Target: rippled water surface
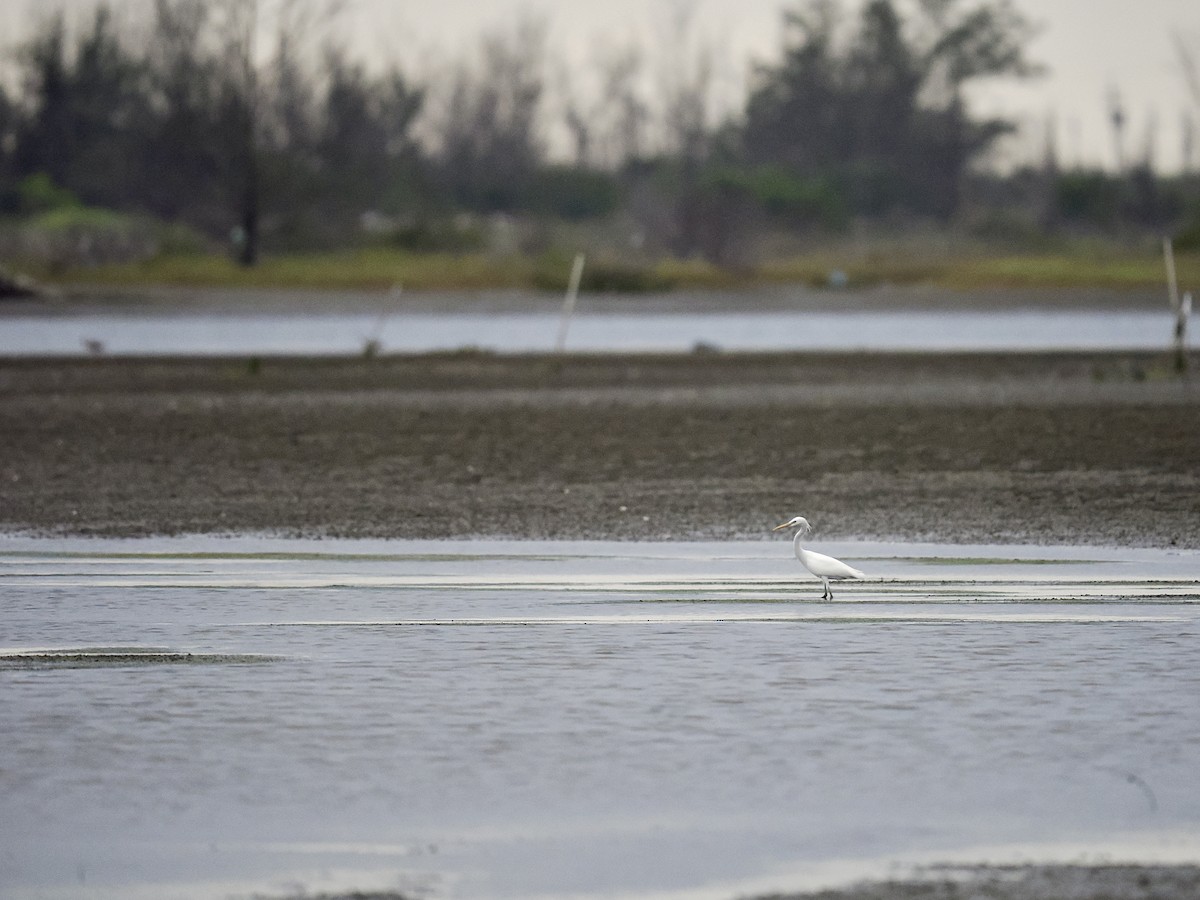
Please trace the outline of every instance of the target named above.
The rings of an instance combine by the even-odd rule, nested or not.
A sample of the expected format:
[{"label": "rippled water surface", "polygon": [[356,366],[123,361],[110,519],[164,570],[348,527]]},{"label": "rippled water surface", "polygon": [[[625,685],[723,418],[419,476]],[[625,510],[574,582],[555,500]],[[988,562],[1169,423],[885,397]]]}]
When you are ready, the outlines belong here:
[{"label": "rippled water surface", "polygon": [[820,603],[821,583],[804,578],[786,542],[689,544],[299,541],[251,538],[120,541],[12,539],[0,540],[0,895],[7,897],[218,897],[386,887],[430,897],[713,896],[806,886],[831,873],[852,878],[899,860],[1051,853],[1200,859],[1200,553],[1068,548],[957,547],[853,542],[820,545],[869,572],[868,581],[835,587],[835,603]]}]

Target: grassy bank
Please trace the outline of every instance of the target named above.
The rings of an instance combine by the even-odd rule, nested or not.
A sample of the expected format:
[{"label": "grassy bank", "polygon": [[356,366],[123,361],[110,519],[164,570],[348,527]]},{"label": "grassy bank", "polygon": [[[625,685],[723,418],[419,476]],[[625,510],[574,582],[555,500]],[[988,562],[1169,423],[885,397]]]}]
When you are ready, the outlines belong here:
[{"label": "grassy bank", "polygon": [[[941,288],[965,290],[997,288],[1101,288],[1112,289],[1158,287],[1165,284],[1164,261],[1159,253],[1122,250],[1110,247],[1090,247],[1085,249],[1038,253],[999,253],[920,250],[867,253],[856,258],[849,254],[824,253],[767,263],[757,272],[758,279],[778,282],[789,281],[819,284],[828,283],[832,272],[842,272],[848,284],[927,284]],[[1200,254],[1176,254],[1176,268],[1181,285],[1200,287]]]},{"label": "grassy bank", "polygon": [[[721,268],[699,260],[664,259],[651,262],[632,262],[592,257],[585,270],[584,290],[634,292],[688,288],[721,288],[779,283],[870,285],[884,284],[923,285],[953,289],[1091,287],[1121,290],[1163,286],[1165,269],[1159,253],[1108,248],[1033,254],[1013,254],[901,249],[865,253],[826,251],[778,259],[735,269]],[[485,254],[415,253],[376,248],[347,251],[265,257],[257,267],[243,268],[225,256],[192,254],[162,255],[145,262],[73,268],[57,271],[27,267],[33,277],[50,284],[157,285],[220,288],[286,288],[384,290],[400,285],[409,290],[564,289],[570,266],[569,255],[503,256]],[[1177,255],[1178,276],[1183,289],[1200,287],[1200,253]]]}]

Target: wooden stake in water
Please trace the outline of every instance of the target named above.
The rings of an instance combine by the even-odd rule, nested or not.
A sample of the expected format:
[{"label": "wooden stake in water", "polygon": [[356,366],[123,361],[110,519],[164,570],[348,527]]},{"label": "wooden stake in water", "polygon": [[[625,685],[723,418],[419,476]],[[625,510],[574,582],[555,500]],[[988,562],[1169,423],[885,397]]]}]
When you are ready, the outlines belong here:
[{"label": "wooden stake in water", "polygon": [[[380,314],[371,332],[364,341],[363,350],[364,358],[371,359],[378,355],[382,348],[381,338],[390,310],[385,308]],[[389,292],[388,299],[392,301],[398,301],[403,292],[402,284],[396,283]]]},{"label": "wooden stake in water", "polygon": [[1176,317],[1175,335],[1177,356],[1176,365],[1181,374],[1186,375],[1188,366],[1187,345],[1187,327],[1192,310],[1192,293],[1184,292]]},{"label": "wooden stake in water", "polygon": [[556,346],[556,352],[560,353],[564,351],[568,329],[572,318],[580,284],[585,258],[584,254],[578,253],[575,257],[563,306]]},{"label": "wooden stake in water", "polygon": [[1191,311],[1191,295],[1186,293],[1182,301],[1179,295],[1172,242],[1169,237],[1163,239],[1163,248],[1171,307],[1175,316],[1174,339],[1174,368],[1177,373],[1186,374],[1188,366],[1186,343],[1186,333],[1188,321]]}]

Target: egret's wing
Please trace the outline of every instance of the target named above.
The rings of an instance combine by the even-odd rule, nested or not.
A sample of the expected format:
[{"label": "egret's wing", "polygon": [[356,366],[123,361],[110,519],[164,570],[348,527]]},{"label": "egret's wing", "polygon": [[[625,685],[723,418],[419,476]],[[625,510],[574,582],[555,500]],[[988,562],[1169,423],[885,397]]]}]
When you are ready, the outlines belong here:
[{"label": "egret's wing", "polygon": [[864,573],[833,557],[812,551],[807,551],[808,561],[808,567],[812,573],[820,577],[833,578],[861,578],[865,577]]}]

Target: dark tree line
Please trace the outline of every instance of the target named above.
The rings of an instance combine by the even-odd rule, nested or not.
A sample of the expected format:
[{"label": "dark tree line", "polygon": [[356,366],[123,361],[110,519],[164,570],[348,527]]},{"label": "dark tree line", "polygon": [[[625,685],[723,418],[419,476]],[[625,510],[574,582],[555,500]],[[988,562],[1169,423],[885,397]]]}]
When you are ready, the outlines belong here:
[{"label": "dark tree line", "polygon": [[[119,7],[101,6],[84,28],[69,28],[61,16],[48,17],[14,53],[7,88],[0,86],[0,214],[28,213],[62,193],[86,204],[183,223],[215,238],[233,237],[242,261],[254,263],[261,239],[276,247],[328,246],[353,241],[367,212],[390,224],[396,239],[414,246],[453,245],[455,232],[434,227],[459,212],[524,214],[571,219],[602,218],[621,210],[669,249],[725,261],[754,227],[837,228],[856,218],[918,217],[947,223],[962,213],[972,173],[1013,123],[972,116],[964,91],[980,79],[1021,77],[1034,71],[1023,52],[1031,25],[1005,0],[871,0],[851,19],[834,0],[809,0],[786,12],[782,58],[759,68],[740,108],[717,119],[712,110],[714,48],[663,54],[673,67],[658,98],[649,95],[645,60],[634,47],[597,60],[592,96],[580,94],[573,70],[550,79],[545,27],[526,19],[509,32],[485,35],[475,60],[451,62],[419,81],[393,69],[373,71],[337,44],[321,44],[323,25],[310,0],[289,0],[267,35],[256,0],[155,0],[149,22],[118,25]],[[1120,203],[1079,173],[1062,173],[1049,188],[1027,173],[1002,186],[984,177],[972,193],[994,202],[1029,201],[1037,184],[1054,209],[1045,222],[1087,214],[1090,202],[1112,216]],[[569,137],[571,163],[553,161],[548,134],[554,118]],[[257,52],[267,38],[273,48],[268,58]],[[1169,216],[1162,204],[1146,215]]]},{"label": "dark tree line", "polygon": [[280,27],[270,63],[257,63],[251,49],[256,39],[255,4],[241,0],[155,0],[152,20],[137,40],[119,26],[113,9],[101,4],[87,28],[72,33],[60,15],[49,18],[18,51],[19,90],[0,93],[0,211],[30,212],[22,183],[45,177],[86,204],[147,214],[163,220],[185,222],[213,236],[235,235],[244,262],[254,262],[260,231],[266,228],[281,241],[317,243],[352,229],[361,212],[384,205],[403,206],[417,185],[422,156],[412,132],[424,95],[397,71],[368,75],[360,64],[335,47],[326,48],[318,67],[299,57],[296,32]]},{"label": "dark tree line", "polygon": [[745,158],[756,163],[779,164],[798,172],[819,172],[841,184],[855,209],[881,213],[897,206],[945,218],[957,209],[963,172],[1001,136],[1013,125],[1001,120],[976,121],[966,112],[963,88],[979,78],[1030,74],[1022,49],[1030,28],[1007,2],[962,9],[948,0],[920,0],[907,23],[892,0],[871,0],[848,41],[839,46],[839,6],[825,1],[786,16],[790,40],[782,63],[760,72],[759,84],[748,100],[743,141]]}]

